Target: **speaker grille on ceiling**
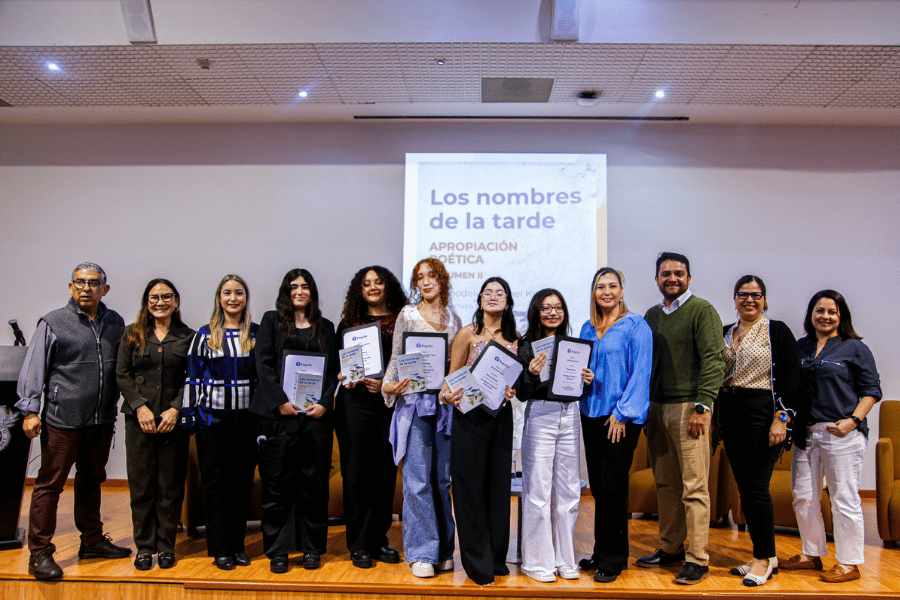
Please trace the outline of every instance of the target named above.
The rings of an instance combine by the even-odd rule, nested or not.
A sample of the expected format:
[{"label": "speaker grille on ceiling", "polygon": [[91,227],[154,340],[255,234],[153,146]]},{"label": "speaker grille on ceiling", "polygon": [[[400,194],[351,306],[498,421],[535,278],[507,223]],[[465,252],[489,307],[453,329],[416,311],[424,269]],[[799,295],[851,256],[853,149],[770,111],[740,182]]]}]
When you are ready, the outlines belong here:
[{"label": "speaker grille on ceiling", "polygon": [[482,77],[481,96],[482,103],[547,103],[551,95],[554,79],[550,78],[502,78]]}]

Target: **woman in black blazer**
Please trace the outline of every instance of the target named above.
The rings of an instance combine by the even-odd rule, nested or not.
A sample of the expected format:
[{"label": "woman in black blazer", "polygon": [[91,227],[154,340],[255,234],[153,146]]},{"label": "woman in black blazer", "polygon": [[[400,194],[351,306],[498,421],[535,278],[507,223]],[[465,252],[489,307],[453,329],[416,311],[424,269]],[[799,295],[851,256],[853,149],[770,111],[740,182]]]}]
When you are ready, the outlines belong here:
[{"label": "woman in black blazer", "polygon": [[716,405],[718,427],[737,483],[753,546],[753,558],[749,563],[731,569],[732,574],[742,576],[744,585],[757,586],[765,584],[778,569],[774,536],[773,508],[769,485],[774,466],[785,444],[788,428],[800,403],[802,377],[797,341],[786,324],[766,317],[767,302],[765,283],[756,275],[744,275],[734,285],[734,302],[740,320],[724,327],[726,374]]},{"label": "woman in black blazer", "polygon": [[134,564],[138,570],[150,570],[153,562],[153,554],[158,553],[158,566],[167,570],[175,565],[175,540],[183,496],[187,457],[187,437],[184,431],[176,427],[181,406],[188,351],[194,331],[181,320],[179,294],[173,283],[167,279],[155,278],[145,286],[136,320],[126,328],[119,347],[116,371],[118,384],[124,399],[121,410],[125,415],[126,464],[131,502],[134,537],[137,553]]},{"label": "woman in black blazer", "polygon": [[[259,462],[263,488],[263,517],[262,524],[264,549],[270,560],[270,571],[282,574],[289,569],[288,554],[296,546],[305,553],[300,564],[307,569],[319,568],[327,540],[328,478],[331,462],[333,427],[331,411],[336,384],[337,366],[331,358],[335,351],[335,331],[333,322],[321,316],[317,286],[311,273],[304,269],[292,269],[283,277],[276,302],[276,310],[264,313],[257,336],[256,357],[259,382],[250,410],[259,416]],[[284,354],[290,350],[322,354],[327,356],[324,389],[319,401],[303,410],[292,402],[283,389]]]}]

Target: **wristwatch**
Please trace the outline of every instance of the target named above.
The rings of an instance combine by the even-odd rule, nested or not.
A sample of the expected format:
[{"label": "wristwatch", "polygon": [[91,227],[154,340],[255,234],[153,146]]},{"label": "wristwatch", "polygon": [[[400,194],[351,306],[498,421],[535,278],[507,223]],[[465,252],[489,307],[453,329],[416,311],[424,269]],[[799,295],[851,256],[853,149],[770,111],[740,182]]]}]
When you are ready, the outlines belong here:
[{"label": "wristwatch", "polygon": [[854,421],[855,425],[857,428],[861,425],[862,421],[862,419],[861,419],[855,415],[851,414],[848,418],[852,419]]},{"label": "wristwatch", "polygon": [[788,422],[790,417],[786,411],[779,411],[777,415],[779,420],[783,423],[787,423]]},{"label": "wristwatch", "polygon": [[698,402],[694,404],[694,411],[698,414],[704,414],[705,412],[712,411],[709,407],[704,404]]}]

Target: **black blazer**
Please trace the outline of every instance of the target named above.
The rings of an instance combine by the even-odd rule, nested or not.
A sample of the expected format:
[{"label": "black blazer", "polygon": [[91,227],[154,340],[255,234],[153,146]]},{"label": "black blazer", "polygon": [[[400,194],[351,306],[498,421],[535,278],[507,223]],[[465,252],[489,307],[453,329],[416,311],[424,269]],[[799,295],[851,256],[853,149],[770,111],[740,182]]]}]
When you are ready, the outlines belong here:
[{"label": "black blazer", "polygon": [[126,328],[119,346],[117,359],[116,374],[119,387],[124,399],[120,412],[133,416],[138,407],[145,405],[157,416],[169,408],[181,409],[188,350],[195,331],[187,326],[173,327],[161,342],[153,335],[148,335],[143,351],[127,342],[127,335],[136,324],[131,324]]},{"label": "black blazer", "polygon": [[[809,401],[808,385],[801,369],[799,346],[791,330],[784,322],[770,319],[769,324],[770,343],[772,352],[772,367],[773,411],[783,408],[793,412],[793,421],[791,425],[793,442],[802,448],[805,443]],[[734,322],[723,327],[723,338],[734,324]]]},{"label": "black blazer", "polygon": [[334,361],[336,340],[334,325],[331,321],[323,317],[309,330],[287,336],[279,328],[277,311],[268,311],[264,315],[260,323],[256,339],[255,353],[257,373],[259,380],[250,408],[251,412],[265,418],[285,418],[278,411],[279,406],[289,401],[282,388],[283,354],[284,350],[297,350],[327,354],[324,393],[320,403],[328,409],[332,408],[339,367]]}]

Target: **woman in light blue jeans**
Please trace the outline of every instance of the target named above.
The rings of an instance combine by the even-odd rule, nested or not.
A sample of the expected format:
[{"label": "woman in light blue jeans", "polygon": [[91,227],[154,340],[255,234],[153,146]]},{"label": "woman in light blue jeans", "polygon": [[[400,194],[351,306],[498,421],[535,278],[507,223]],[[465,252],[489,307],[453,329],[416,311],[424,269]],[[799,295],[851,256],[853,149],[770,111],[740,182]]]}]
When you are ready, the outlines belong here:
[{"label": "woman in light blue jeans", "polygon": [[418,261],[412,272],[411,283],[415,302],[404,307],[398,315],[394,331],[392,356],[385,374],[382,390],[387,406],[394,406],[390,437],[396,465],[403,462],[403,540],[406,559],[416,577],[433,577],[436,571],[453,570],[454,535],[455,528],[450,497],[450,430],[452,407],[437,403],[437,393],[405,393],[410,380],[398,378],[397,357],[403,353],[403,333],[408,332],[447,333],[449,346],[460,327],[460,319],[448,308],[450,284],[448,272],[442,263],[433,257]]}]

